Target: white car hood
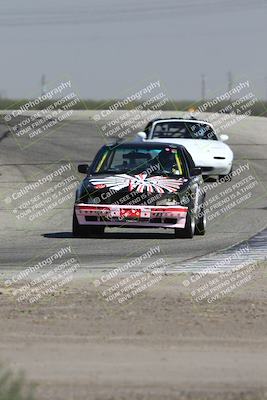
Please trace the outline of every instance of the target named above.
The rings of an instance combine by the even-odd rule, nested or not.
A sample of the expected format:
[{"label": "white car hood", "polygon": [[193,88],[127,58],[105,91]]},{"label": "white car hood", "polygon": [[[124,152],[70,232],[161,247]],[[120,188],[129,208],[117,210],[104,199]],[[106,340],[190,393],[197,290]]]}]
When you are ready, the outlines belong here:
[{"label": "white car hood", "polygon": [[146,140],[149,142],[170,143],[182,145],[186,148],[191,155],[196,165],[206,165],[215,157],[224,157],[228,160],[233,160],[233,153],[229,146],[221,141],[210,140],[198,139],[170,139],[154,138]]}]

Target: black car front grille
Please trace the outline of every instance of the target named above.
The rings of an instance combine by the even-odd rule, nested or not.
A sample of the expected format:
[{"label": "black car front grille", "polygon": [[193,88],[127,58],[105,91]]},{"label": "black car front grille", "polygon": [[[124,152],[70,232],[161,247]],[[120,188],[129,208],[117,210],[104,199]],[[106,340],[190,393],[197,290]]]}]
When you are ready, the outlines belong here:
[{"label": "black car front grille", "polygon": [[210,172],[214,170],[214,168],[212,167],[201,167],[201,170],[204,172]]},{"label": "black car front grille", "polygon": [[93,221],[98,221],[98,217],[96,216],[85,216],[85,220],[88,222]]},{"label": "black car front grille", "polygon": [[161,223],[161,221],[162,223],[161,218],[153,218],[149,221],[152,223]]},{"label": "black car front grille", "polygon": [[165,218],[163,222],[167,224],[176,224],[177,223],[177,219],[175,218]]}]

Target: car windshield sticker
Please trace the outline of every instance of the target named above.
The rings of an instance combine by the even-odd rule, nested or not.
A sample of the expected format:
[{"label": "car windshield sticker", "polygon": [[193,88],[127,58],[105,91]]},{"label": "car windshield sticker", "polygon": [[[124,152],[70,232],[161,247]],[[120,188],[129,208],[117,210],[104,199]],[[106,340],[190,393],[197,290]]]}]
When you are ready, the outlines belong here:
[{"label": "car windshield sticker", "polygon": [[155,192],[159,193],[170,192],[175,192],[188,180],[184,178],[172,179],[161,176],[154,176],[148,178],[146,173],[142,173],[137,175],[131,176],[126,174],[122,174],[104,178],[96,179],[91,179],[91,183],[94,185],[105,184],[107,187],[117,191],[128,187],[129,192],[136,190],[141,193],[145,191],[151,193]]}]

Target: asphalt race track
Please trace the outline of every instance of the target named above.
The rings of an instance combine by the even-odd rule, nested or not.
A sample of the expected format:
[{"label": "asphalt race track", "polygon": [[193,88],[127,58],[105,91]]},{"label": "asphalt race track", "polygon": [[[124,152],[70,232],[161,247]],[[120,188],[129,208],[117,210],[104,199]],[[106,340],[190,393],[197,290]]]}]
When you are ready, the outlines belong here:
[{"label": "asphalt race track", "polygon": [[13,210],[5,200],[10,193],[17,191],[44,174],[62,160],[70,161],[74,166],[77,179],[83,179],[76,169],[77,163],[91,161],[97,150],[104,142],[94,122],[90,120],[87,112],[79,112],[70,120],[27,148],[21,149],[2,119],[0,127],[0,217],[1,224],[0,239],[0,257],[1,273],[7,274],[11,271],[22,269],[34,257],[55,247],[70,244],[79,257],[82,267],[88,271],[112,268],[130,254],[140,254],[144,250],[159,244],[169,263],[178,265],[182,261],[190,260],[230,246],[250,237],[267,226],[266,188],[267,142],[267,119],[258,117],[250,117],[234,125],[226,132],[230,137],[229,143],[235,154],[235,169],[248,163],[249,171],[235,177],[232,182],[226,183],[208,191],[208,198],[218,195],[247,176],[252,175],[258,182],[252,190],[253,194],[248,200],[241,202],[228,212],[210,220],[205,237],[197,236],[192,240],[175,239],[171,230],[106,229],[105,238],[73,238],[71,232],[73,197],[61,205],[57,207],[56,212],[48,213],[45,218],[36,219],[32,224],[15,218]]}]

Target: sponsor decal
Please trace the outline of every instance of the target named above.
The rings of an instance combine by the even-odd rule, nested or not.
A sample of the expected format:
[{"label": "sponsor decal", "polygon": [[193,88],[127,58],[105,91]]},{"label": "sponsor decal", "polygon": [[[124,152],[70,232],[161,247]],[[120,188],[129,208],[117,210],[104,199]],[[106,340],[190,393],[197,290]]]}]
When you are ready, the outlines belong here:
[{"label": "sponsor decal", "polygon": [[125,219],[130,219],[134,218],[135,219],[139,219],[141,216],[141,209],[129,209],[121,208],[120,211],[120,218]]}]

